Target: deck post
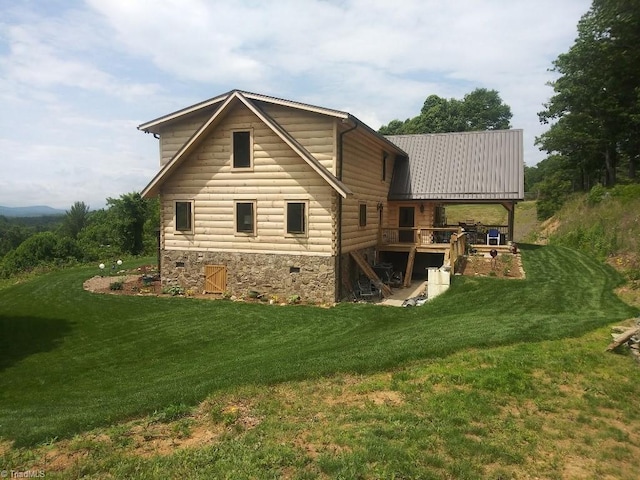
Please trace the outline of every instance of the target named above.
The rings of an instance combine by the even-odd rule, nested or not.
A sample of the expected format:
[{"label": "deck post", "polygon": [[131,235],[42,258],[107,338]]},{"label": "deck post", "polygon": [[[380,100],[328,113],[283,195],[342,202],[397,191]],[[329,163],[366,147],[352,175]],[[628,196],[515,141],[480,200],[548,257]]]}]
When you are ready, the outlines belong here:
[{"label": "deck post", "polygon": [[511,203],[511,207],[508,212],[508,241],[514,241],[514,236],[515,214],[515,203]]}]

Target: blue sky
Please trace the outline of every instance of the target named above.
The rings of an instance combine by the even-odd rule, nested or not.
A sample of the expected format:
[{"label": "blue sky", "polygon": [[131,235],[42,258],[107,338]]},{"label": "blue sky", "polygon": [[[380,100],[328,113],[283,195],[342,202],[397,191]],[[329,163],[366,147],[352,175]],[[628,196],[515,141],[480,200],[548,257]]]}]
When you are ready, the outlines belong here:
[{"label": "blue sky", "polygon": [[159,169],[157,140],[135,129],[139,124],[236,88],[347,111],[375,129],[392,120],[416,116],[428,95],[459,98],[479,87],[497,90],[513,111],[512,127],[525,129],[525,162],[532,166],[545,157],[532,143],[546,128],[538,123],[537,113],[553,92],[545,83],[553,80],[552,61],[574,43],[577,21],[591,6],[588,0],[395,0],[246,0],[242,1],[192,0],[0,0],[0,206],[46,205],[67,209],[76,201],[83,201],[93,208],[103,208],[107,198],[142,189]]}]

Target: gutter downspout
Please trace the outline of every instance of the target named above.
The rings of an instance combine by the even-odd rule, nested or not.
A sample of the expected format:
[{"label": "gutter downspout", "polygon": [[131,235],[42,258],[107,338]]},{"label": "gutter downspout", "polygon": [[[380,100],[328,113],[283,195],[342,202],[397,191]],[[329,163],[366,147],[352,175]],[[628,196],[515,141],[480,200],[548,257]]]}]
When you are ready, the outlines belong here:
[{"label": "gutter downspout", "polygon": [[[336,267],[337,273],[335,293],[336,300],[340,300],[340,292],[342,288],[343,281],[342,262],[342,239],[343,199],[341,195],[338,195],[337,222],[337,230],[336,234],[337,238],[337,258]],[[358,123],[354,122],[354,126],[341,132],[338,136],[338,149],[336,175],[338,180],[342,181],[343,171],[343,139],[344,135],[358,128]],[[344,121],[346,124],[346,118]]]}]

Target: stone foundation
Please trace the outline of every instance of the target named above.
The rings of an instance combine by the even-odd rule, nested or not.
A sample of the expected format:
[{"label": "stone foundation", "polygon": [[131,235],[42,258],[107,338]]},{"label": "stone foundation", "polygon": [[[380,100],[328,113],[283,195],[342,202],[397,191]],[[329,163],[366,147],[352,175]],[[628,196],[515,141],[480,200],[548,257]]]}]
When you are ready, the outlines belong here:
[{"label": "stone foundation", "polygon": [[237,296],[246,296],[250,290],[268,296],[276,296],[284,302],[293,295],[299,295],[301,301],[325,304],[333,303],[335,299],[335,258],[331,256],[310,256],[224,252],[203,252],[169,251],[164,250],[161,255],[161,273],[163,286],[178,285],[186,289],[192,289],[199,293],[203,292],[205,287],[205,265],[224,265],[227,269],[226,293]]}]

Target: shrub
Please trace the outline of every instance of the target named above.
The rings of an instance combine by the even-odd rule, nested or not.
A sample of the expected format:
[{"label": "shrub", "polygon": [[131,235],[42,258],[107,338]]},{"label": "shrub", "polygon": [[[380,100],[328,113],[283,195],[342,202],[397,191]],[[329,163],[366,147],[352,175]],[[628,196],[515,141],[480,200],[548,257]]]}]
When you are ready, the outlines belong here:
[{"label": "shrub", "polygon": [[124,286],[124,282],[120,280],[121,281],[117,281],[110,283],[109,288],[110,290],[115,291],[123,290]]},{"label": "shrub", "polygon": [[288,299],[288,303],[291,304],[295,304],[300,303],[301,299],[300,295],[296,294],[292,294]]},{"label": "shrub", "polygon": [[640,199],[640,184],[629,184],[627,185],[617,185],[611,189],[611,196],[620,199],[624,203],[636,199]]},{"label": "shrub", "polygon": [[162,291],[162,293],[167,294],[169,294],[173,296],[184,295],[184,289],[178,285],[172,285],[165,287]]},{"label": "shrub", "polygon": [[9,252],[3,259],[0,269],[2,276],[7,277],[16,273],[29,270],[41,265],[53,262],[56,258],[58,243],[58,238],[51,232],[41,232],[30,237],[20,244],[16,249]]},{"label": "shrub", "polygon": [[602,185],[598,184],[591,188],[587,196],[587,203],[590,205],[595,205],[600,203],[605,197],[608,194],[606,189]]}]

